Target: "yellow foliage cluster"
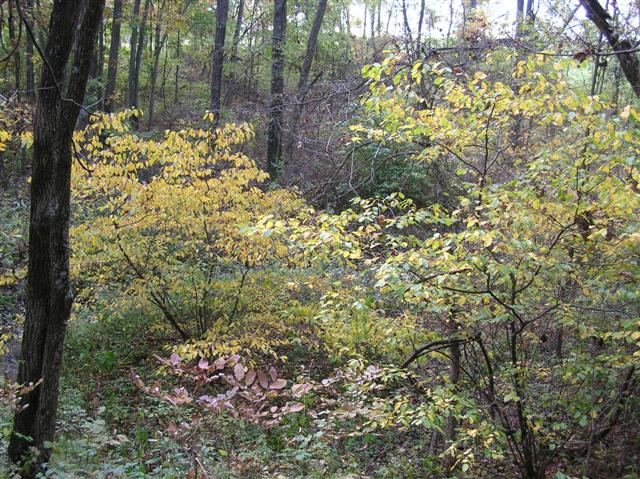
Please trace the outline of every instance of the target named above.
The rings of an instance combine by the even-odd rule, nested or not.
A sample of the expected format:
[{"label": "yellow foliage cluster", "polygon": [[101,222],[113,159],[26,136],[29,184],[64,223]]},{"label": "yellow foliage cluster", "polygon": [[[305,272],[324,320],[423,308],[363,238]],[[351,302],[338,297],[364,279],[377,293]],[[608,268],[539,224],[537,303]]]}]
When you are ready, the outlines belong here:
[{"label": "yellow foliage cluster", "polygon": [[247,273],[286,255],[287,249],[281,242],[264,235],[247,236],[241,227],[269,214],[285,217],[294,215],[302,205],[293,193],[282,190],[266,191],[263,186],[268,177],[239,148],[253,137],[252,129],[246,124],[228,124],[218,129],[185,128],[179,131],[167,131],[161,139],[142,137],[128,133],[127,122],[133,111],[116,115],[103,116],[74,137],[78,150],[86,155],[86,161],[78,163],[74,172],[74,199],[79,220],[73,227],[73,270],[88,282],[83,294],[85,303],[97,292],[119,286],[119,294],[111,297],[110,310],[154,306],[184,339],[202,336],[220,318],[231,321],[228,305],[243,287],[240,281]]},{"label": "yellow foliage cluster", "polygon": [[6,131],[0,130],[0,152],[4,152],[6,149],[7,144],[11,138],[12,136],[10,132]]}]

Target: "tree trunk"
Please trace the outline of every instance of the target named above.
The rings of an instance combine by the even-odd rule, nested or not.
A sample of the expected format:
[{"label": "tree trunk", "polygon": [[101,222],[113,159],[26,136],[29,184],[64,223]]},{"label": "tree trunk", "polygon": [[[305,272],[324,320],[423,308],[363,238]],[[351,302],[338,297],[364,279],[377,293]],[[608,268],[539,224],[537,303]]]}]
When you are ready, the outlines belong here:
[{"label": "tree trunk", "polygon": [[135,72],[134,78],[135,82],[134,94],[136,107],[138,103],[139,86],[141,65],[145,42],[147,22],[149,16],[149,12],[151,8],[151,0],[145,0],[145,4],[137,40],[138,44],[136,49]]},{"label": "tree trunk", "polygon": [[422,30],[424,21],[425,5],[425,0],[421,0],[419,17],[417,35],[417,44],[416,49],[420,49],[422,38]]},{"label": "tree trunk", "polygon": [[389,36],[389,32],[390,24],[393,14],[395,4],[395,0],[392,0],[392,2],[390,6],[389,5],[389,9],[385,30],[385,34]]},{"label": "tree trunk", "polygon": [[[40,24],[37,32],[38,40],[39,45],[44,46],[46,41],[45,36],[45,30],[42,25],[41,26]],[[37,11],[40,16],[42,12],[42,7],[40,1],[41,0],[35,0],[35,6]]]},{"label": "tree trunk", "polygon": [[633,91],[636,97],[640,98],[640,62],[634,50],[634,44],[631,40],[624,38],[620,38],[620,34],[614,28],[610,22],[611,18],[607,11],[603,8],[597,0],[579,0],[586,11],[588,18],[592,21],[607,40],[617,57],[623,72]]},{"label": "tree trunk", "polygon": [[180,61],[180,52],[181,40],[180,33],[178,30],[177,34],[176,47],[176,62],[175,71],[174,102],[177,107],[178,102],[179,86]]},{"label": "tree trunk", "polygon": [[[26,42],[25,56],[26,62],[26,83],[27,97],[33,101],[35,98],[35,83],[33,59],[34,45],[33,41],[29,35],[27,35]],[[33,21],[34,7],[33,0],[26,0],[27,14],[26,16],[27,22],[32,30],[33,31],[34,22]]]},{"label": "tree trunk", "polygon": [[[313,60],[317,47],[318,38],[327,6],[327,0],[319,0],[314,20],[309,36],[305,55],[297,87],[297,91],[291,125],[289,144],[287,150],[289,160],[291,161],[294,146],[298,130],[298,125],[303,109],[303,103],[310,87],[309,82],[309,77]],[[286,165],[284,165],[284,170],[286,170]]]},{"label": "tree trunk", "polygon": [[348,5],[344,8],[345,21],[347,33],[348,34],[350,38],[352,34],[351,30],[350,17],[349,7]]},{"label": "tree trunk", "polygon": [[269,114],[266,168],[271,177],[272,182],[277,179],[282,156],[282,131],[283,109],[284,79],[283,75],[284,71],[284,53],[283,49],[284,45],[286,29],[287,7],[286,0],[275,0],[274,10],[272,40],[272,61],[271,84],[271,97]]},{"label": "tree trunk", "polygon": [[[14,2],[11,1],[7,3],[9,7],[8,12],[8,31],[11,48],[13,48],[15,44],[19,39],[16,33],[16,24],[20,29],[20,18],[14,14]],[[20,51],[19,47],[13,52],[14,66],[15,88],[19,98],[20,96],[21,62]]]},{"label": "tree trunk", "polygon": [[167,38],[168,40],[168,33],[165,33],[162,44],[167,44],[167,48],[164,49],[164,53],[165,53],[163,62],[162,79],[162,83],[160,89],[160,94],[163,100],[164,109],[167,110],[167,99],[166,90],[167,76],[168,58],[169,52],[168,43]]},{"label": "tree trunk", "polygon": [[138,35],[139,19],[141,0],[134,0],[133,14],[131,22],[130,50],[128,78],[128,104],[129,108],[135,108],[137,101],[134,93],[136,88],[135,74],[135,70],[137,54]]},{"label": "tree trunk", "polygon": [[118,61],[120,45],[121,23],[122,18],[123,0],[114,0],[112,25],[107,77],[104,98],[105,103],[104,110],[107,113],[112,113],[114,109],[116,84],[118,67]]},{"label": "tree trunk", "polygon": [[[45,54],[50,68],[43,66],[39,92],[34,114],[34,144],[29,235],[29,258],[27,282],[27,303],[22,345],[23,361],[19,364],[18,381],[23,384],[43,382],[21,399],[21,405],[28,406],[15,414],[13,431],[8,450],[11,460],[18,463],[32,446],[40,452],[36,460],[38,467],[22,478],[35,477],[41,464],[47,460],[49,452],[44,449],[45,442],[54,440],[59,380],[65,335],[73,297],[69,275],[69,244],[70,188],[72,157],[72,136],[85,92],[99,24],[104,8],[104,0],[88,0],[84,15],[80,20],[76,1],[54,1],[49,26]],[[60,91],[76,34],[77,37],[75,54],[64,101]]]},{"label": "tree trunk", "polygon": [[362,36],[363,40],[366,40],[367,28],[368,11],[368,7],[365,3],[364,7],[364,11],[363,30],[363,34]]},{"label": "tree trunk", "polygon": [[523,33],[524,21],[524,0],[517,0],[516,24],[516,38],[521,37]]},{"label": "tree trunk", "polygon": [[[255,45],[258,37],[263,41],[263,34],[249,34],[248,40],[249,44],[247,49],[249,62],[249,67],[243,69],[243,82],[245,90],[250,90],[252,86],[252,80],[254,77],[254,73],[256,50]],[[251,15],[251,19],[256,18],[256,14],[259,2],[258,0],[254,0]]]},{"label": "tree trunk", "polygon": [[104,24],[103,19],[101,19],[98,36],[98,53],[96,69],[96,78],[101,82],[102,82],[104,71],[104,56],[105,52],[104,39]]},{"label": "tree trunk", "polygon": [[298,93],[299,94],[304,91],[308,84],[309,76],[313,60],[317,47],[318,38],[327,6],[327,0],[319,0],[318,5],[308,40],[304,59],[297,87]]},{"label": "tree trunk", "polygon": [[374,4],[371,8],[371,19],[370,23],[371,39],[374,39],[375,35],[375,23],[376,11],[376,7]]},{"label": "tree trunk", "polygon": [[531,26],[534,22],[534,0],[527,0],[526,11],[526,15],[527,21]]},{"label": "tree trunk", "polygon": [[222,87],[224,56],[224,48],[228,15],[229,0],[218,0],[216,8],[216,20],[215,43],[212,58],[212,68],[211,91],[210,106],[211,110],[215,115],[215,122],[218,123],[220,118],[220,102]]},{"label": "tree trunk", "polygon": [[[130,42],[131,49],[129,63],[129,77],[128,104],[129,108],[139,108],[138,102],[139,82],[140,67],[143,53],[146,24],[150,6],[150,0],[145,0],[145,6],[141,21],[139,18],[141,0],[135,0],[132,23],[132,30]],[[133,117],[132,122],[134,128],[137,128],[139,122],[137,117]]]},{"label": "tree trunk", "polygon": [[166,39],[167,35],[161,36],[161,23],[159,18],[155,28],[154,62],[151,74],[151,78],[148,120],[147,127],[151,128],[154,113],[156,89],[159,65],[161,52]]},{"label": "tree trunk", "polygon": [[[139,82],[142,58],[144,47],[147,20],[149,15],[149,11],[151,7],[151,0],[145,0],[145,5],[138,34],[137,42],[135,63],[133,75],[133,89],[130,100],[133,100],[130,105],[139,109]],[[139,125],[139,117],[133,116],[132,121],[134,129],[137,129]]]},{"label": "tree trunk", "polygon": [[242,26],[244,12],[245,0],[240,0],[239,2],[235,28],[234,33],[232,46],[231,61],[237,61],[238,57],[238,51],[240,38],[240,34]]},{"label": "tree trunk", "polygon": [[[461,369],[460,364],[461,355],[460,348],[460,342],[453,340],[449,348],[450,361],[449,374],[449,380],[455,389],[456,388],[460,378],[460,373]],[[446,418],[445,435],[445,441],[444,445],[445,449],[448,448],[455,439],[455,432],[457,425],[455,417],[451,414]],[[453,466],[455,462],[455,454],[446,454],[444,457],[444,465],[447,470],[450,470]]]},{"label": "tree trunk", "polygon": [[410,45],[412,42],[412,34],[410,26],[408,19],[408,14],[407,9],[406,0],[402,0],[402,10],[403,16],[404,32],[405,38],[408,42]]},{"label": "tree trunk", "polygon": [[96,96],[96,102],[95,107],[91,110],[102,110],[104,107],[103,90],[101,86],[103,73],[104,47],[104,41],[103,37],[104,33],[102,20],[99,27],[97,44],[95,48],[90,69],[90,78],[94,81],[91,94]]}]

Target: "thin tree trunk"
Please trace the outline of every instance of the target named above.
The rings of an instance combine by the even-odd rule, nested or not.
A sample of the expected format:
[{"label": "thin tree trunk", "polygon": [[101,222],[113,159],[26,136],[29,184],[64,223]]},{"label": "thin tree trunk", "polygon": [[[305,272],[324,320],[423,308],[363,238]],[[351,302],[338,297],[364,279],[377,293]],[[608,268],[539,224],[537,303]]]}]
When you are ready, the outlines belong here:
[{"label": "thin tree trunk", "polygon": [[465,29],[469,18],[473,18],[477,15],[475,15],[475,11],[477,8],[477,0],[470,0],[468,4],[468,10],[466,7],[466,2],[463,2],[464,12],[464,19],[463,17],[464,24]]},{"label": "thin tree trunk", "polygon": [[524,21],[524,0],[517,0],[516,24],[516,38],[521,37],[523,33]]},{"label": "thin tree trunk", "polygon": [[[35,83],[33,57],[34,47],[33,41],[29,35],[27,35],[26,42],[25,56],[26,62],[26,92],[28,99],[35,100]],[[33,20],[34,8],[33,0],[26,0],[27,14],[26,16],[27,22],[32,30],[34,24]]]},{"label": "thin tree trunk", "polygon": [[[43,68],[34,115],[34,144],[29,235],[29,258],[27,282],[27,303],[22,345],[23,361],[19,364],[18,381],[22,384],[43,382],[21,398],[21,405],[28,407],[16,412],[8,452],[12,462],[18,462],[29,453],[29,447],[35,447],[39,453],[36,463],[41,466],[49,457],[44,444],[54,439],[60,373],[65,335],[73,297],[70,281],[69,256],[70,186],[72,158],[72,136],[85,92],[99,24],[104,8],[104,0],[87,0],[87,7],[81,21],[76,2],[55,1],[53,5],[45,50],[48,66]],[[64,101],[60,91],[74,42],[74,34],[77,35],[75,54],[65,97],[72,101]],[[38,472],[39,466],[22,478],[34,478]],[[78,20],[81,28],[75,30]]]},{"label": "thin tree trunk", "polygon": [[159,66],[161,52],[167,36],[166,32],[162,37],[162,29],[160,20],[159,18],[155,28],[154,61],[151,76],[151,80],[149,102],[149,110],[147,127],[151,128],[154,113],[155,103],[156,89]]},{"label": "thin tree trunk", "polygon": [[421,0],[419,18],[418,22],[417,39],[417,48],[419,49],[421,44],[422,34],[422,30],[424,21],[425,5],[425,0]]},{"label": "thin tree trunk", "polygon": [[376,11],[376,7],[374,4],[371,8],[371,19],[370,24],[371,38],[372,40],[375,36],[375,28],[376,22],[375,24]]},{"label": "thin tree trunk", "polygon": [[[146,26],[150,8],[151,8],[151,0],[145,0],[145,5],[140,26],[138,33],[135,62],[133,74],[133,91],[131,92],[130,103],[131,107],[139,108],[139,86],[141,65],[146,31]],[[133,116],[132,121],[134,129],[137,129],[139,125],[139,117]]]},{"label": "thin tree trunk", "polygon": [[216,8],[216,22],[215,41],[212,59],[211,93],[210,104],[210,109],[215,115],[215,122],[218,123],[220,119],[220,101],[222,89],[224,58],[224,48],[228,15],[229,0],[218,0]]},{"label": "thin tree trunk", "polygon": [[[39,25],[38,32],[37,30],[38,41],[39,45],[44,46],[46,41],[45,36],[45,32],[43,26],[44,25]],[[39,15],[42,11],[40,0],[35,0],[35,4],[36,10],[38,11]]]},{"label": "thin tree trunk", "polygon": [[104,23],[102,18],[101,20],[99,29],[98,40],[98,58],[96,74],[96,78],[102,81],[103,76],[104,72],[104,56],[105,52],[104,39]]},{"label": "thin tree trunk", "polygon": [[180,33],[178,30],[177,34],[176,47],[176,55],[175,78],[174,102],[177,106],[178,103],[179,85],[180,61],[180,52],[181,40]]},{"label": "thin tree trunk", "polygon": [[365,3],[364,10],[364,17],[363,32],[363,36],[362,37],[364,41],[366,39],[367,29],[368,9],[368,7]]},{"label": "thin tree trunk", "polygon": [[393,16],[393,12],[395,4],[395,0],[392,0],[392,2],[389,8],[388,16],[386,25],[385,30],[385,34],[389,36],[390,23]]},{"label": "thin tree trunk", "polygon": [[[9,1],[8,17],[8,31],[11,49],[19,39],[16,33],[16,24],[20,29],[20,19],[14,12],[14,2]],[[19,98],[20,97],[21,79],[21,63],[20,48],[18,47],[14,53],[13,51],[15,88]]]},{"label": "thin tree trunk", "polygon": [[[328,1],[326,0],[319,0],[314,20],[309,36],[305,55],[297,87],[297,91],[292,118],[290,125],[290,135],[289,144],[287,149],[289,161],[291,160],[294,146],[298,130],[298,126],[303,109],[303,103],[309,88],[309,77],[313,60],[317,47],[317,43]],[[282,172],[286,172],[286,164]]]},{"label": "thin tree trunk", "polygon": [[166,101],[167,97],[166,92],[167,74],[168,58],[169,51],[167,37],[168,39],[168,33],[165,33],[165,38],[164,36],[163,45],[166,41],[167,47],[164,51],[164,56],[162,72],[162,83],[160,89],[160,95],[162,96],[164,108],[166,111],[167,107],[167,103]]},{"label": "thin tree trunk", "polygon": [[286,30],[287,6],[286,0],[275,0],[274,10],[272,40],[272,48],[271,97],[269,115],[266,168],[273,182],[277,179],[282,157],[282,123],[283,119],[284,69],[284,45]]},{"label": "thin tree trunk", "polygon": [[102,110],[104,106],[104,100],[102,96],[103,91],[100,85],[102,81],[103,72],[104,44],[103,35],[104,33],[102,20],[101,20],[98,33],[98,40],[94,52],[90,69],[90,77],[94,82],[91,94],[97,98],[97,102],[94,109]]},{"label": "thin tree trunk", "polygon": [[402,0],[402,9],[404,26],[404,30],[406,41],[407,39],[410,45],[412,42],[412,34],[410,26],[408,19],[408,15],[406,3],[406,0]]},{"label": "thin tree trunk", "polygon": [[121,26],[122,18],[123,0],[114,0],[113,17],[111,32],[110,50],[109,54],[107,78],[104,96],[105,105],[103,110],[108,113],[112,113],[114,109],[116,84],[117,78],[119,50],[120,48]]},{"label": "thin tree trunk", "polygon": [[145,0],[145,4],[139,31],[138,34],[138,43],[136,51],[135,70],[134,78],[135,82],[134,94],[136,107],[138,103],[139,87],[141,66],[145,43],[147,23],[151,6],[151,0]]},{"label": "thin tree trunk", "polygon": [[308,83],[309,77],[314,56],[317,48],[318,38],[322,25],[327,6],[327,0],[319,0],[318,5],[308,40],[304,59],[297,87],[298,94],[304,90]]},{"label": "thin tree trunk", "polygon": [[633,91],[636,97],[640,98],[640,62],[635,51],[633,51],[635,46],[631,40],[624,38],[620,38],[620,34],[614,28],[610,23],[611,18],[607,11],[603,8],[597,0],[579,0],[586,11],[588,18],[592,21],[607,40],[617,57],[623,72]]},{"label": "thin tree trunk", "polygon": [[531,25],[533,24],[535,19],[534,10],[534,0],[527,0],[526,10],[526,14],[527,22]]},{"label": "thin tree trunk", "polygon": [[[250,34],[248,40],[249,42],[248,47],[249,63],[249,67],[244,69],[243,74],[243,85],[246,90],[250,90],[252,85],[251,84],[251,80],[254,76],[255,58],[255,44],[259,35],[262,40],[262,35]],[[251,19],[255,18],[258,4],[258,0],[254,0],[251,15]]]},{"label": "thin tree trunk", "polygon": [[241,28],[242,28],[243,19],[245,3],[245,0],[240,0],[239,2],[235,28],[234,33],[232,46],[231,61],[237,61],[238,57],[238,52],[240,37]]},{"label": "thin tree trunk", "polygon": [[351,38],[351,32],[350,17],[349,6],[347,5],[344,9],[345,20],[346,24],[347,33]]},{"label": "thin tree trunk", "polygon": [[[453,340],[449,348],[450,361],[449,374],[449,380],[455,389],[459,381],[461,368],[460,363],[461,354],[460,349],[460,342]],[[450,415],[446,418],[444,447],[448,449],[455,439],[455,431],[457,426],[457,422],[453,414],[448,414]],[[444,464],[446,469],[450,470],[455,462],[455,455],[451,454],[445,454]]]},{"label": "thin tree trunk", "polygon": [[138,38],[139,20],[141,0],[134,0],[133,14],[131,22],[131,34],[129,43],[130,47],[128,78],[128,108],[135,108],[137,103],[135,95],[136,84],[135,77]]}]

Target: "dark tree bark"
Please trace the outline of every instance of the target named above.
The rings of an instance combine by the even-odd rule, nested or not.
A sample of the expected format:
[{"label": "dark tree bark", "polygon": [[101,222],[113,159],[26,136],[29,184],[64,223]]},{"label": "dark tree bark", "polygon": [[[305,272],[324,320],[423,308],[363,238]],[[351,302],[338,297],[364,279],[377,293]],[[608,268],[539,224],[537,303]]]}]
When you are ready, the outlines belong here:
[{"label": "dark tree bark", "polygon": [[216,13],[216,20],[215,43],[212,58],[212,67],[211,90],[210,106],[211,110],[215,115],[215,122],[218,123],[220,118],[220,101],[222,88],[224,57],[224,48],[228,15],[229,0],[217,0]]},{"label": "dark tree bark", "polygon": [[245,0],[240,0],[238,6],[238,10],[237,14],[232,46],[231,61],[237,61],[238,57],[238,51],[240,38],[240,34],[242,26],[244,13]]},{"label": "dark tree bark", "polygon": [[104,97],[104,111],[111,114],[114,110],[115,95],[118,65],[118,61],[120,45],[121,29],[122,13],[124,0],[114,0],[113,13],[113,19],[112,24],[107,76]]},{"label": "dark tree bark", "polygon": [[282,156],[282,133],[284,82],[284,45],[286,30],[287,6],[286,0],[274,0],[274,10],[272,40],[271,93],[269,115],[266,168],[273,182],[277,179]]},{"label": "dark tree bark", "polygon": [[606,39],[615,53],[623,72],[633,91],[636,97],[640,98],[640,61],[634,49],[635,45],[631,40],[625,38],[621,38],[619,32],[615,30],[611,23],[611,18],[608,13],[597,0],[579,0],[586,11],[587,17],[591,20]]},{"label": "dark tree bark", "polygon": [[[65,335],[73,297],[69,268],[69,243],[70,189],[72,157],[72,136],[86,89],[97,34],[104,7],[104,0],[87,0],[87,6],[81,19],[75,0],[56,0],[53,4],[45,50],[46,64],[42,69],[39,92],[34,113],[34,143],[29,234],[29,258],[27,282],[27,303],[22,345],[22,361],[19,366],[18,381],[23,384],[43,382],[21,399],[21,404],[29,406],[15,414],[13,430],[8,451],[12,461],[19,462],[33,445],[39,452],[36,464],[41,464],[49,458],[43,443],[54,440],[59,380]],[[76,49],[64,98],[61,91],[74,40],[76,35]],[[37,467],[22,478],[36,477]]]}]

